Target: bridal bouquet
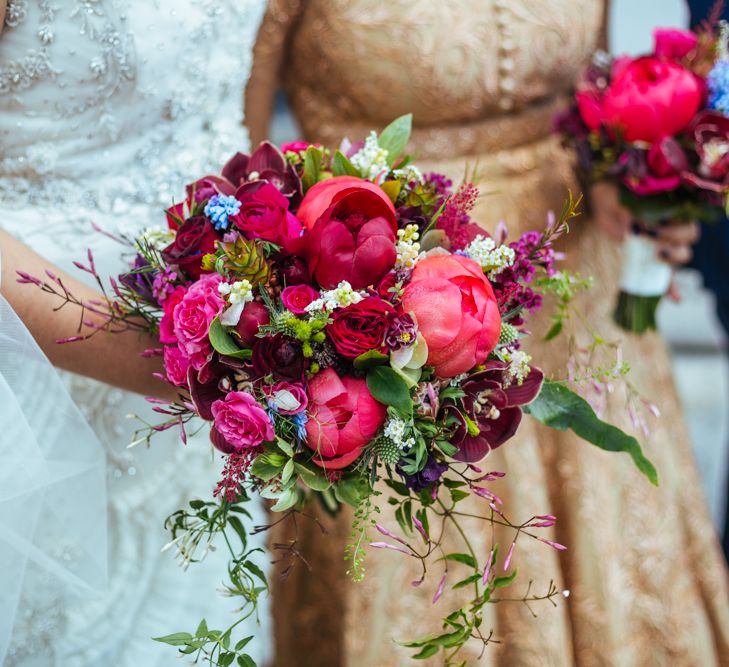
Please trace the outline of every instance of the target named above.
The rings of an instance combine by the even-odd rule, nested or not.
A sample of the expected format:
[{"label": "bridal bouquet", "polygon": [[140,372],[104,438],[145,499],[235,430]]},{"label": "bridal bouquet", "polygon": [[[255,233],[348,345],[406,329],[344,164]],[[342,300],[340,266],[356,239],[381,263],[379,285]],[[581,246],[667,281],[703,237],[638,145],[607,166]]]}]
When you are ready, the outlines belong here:
[{"label": "bridal bouquet", "polygon": [[598,55],[579,83],[572,108],[557,119],[557,128],[566,142],[576,150],[578,168],[587,182],[610,179],[619,185],[623,204],[635,215],[634,233],[625,242],[620,296],[615,313],[616,322],[627,330],[641,333],[656,326],[656,308],[670,283],[672,272],[668,264],[659,260],[653,239],[657,228],[668,222],[715,221],[721,216],[729,186],[729,56],[727,50],[727,27],[723,23],[719,39],[710,23],[697,32],[661,28],[654,32],[654,53],[636,58]]},{"label": "bridal bouquet", "polygon": [[[421,586],[432,569],[439,571],[431,595],[435,604],[447,588],[472,590],[470,603],[444,613],[443,631],[405,643],[422,659],[443,651],[449,665],[467,640],[489,642],[490,633],[481,631],[481,609],[514,580],[515,539],[536,539],[557,550],[566,548],[543,535],[557,520],[547,514],[512,523],[497,495],[487,487],[504,472],[485,471],[476,464],[515,435],[525,414],[559,430],[569,429],[606,450],[627,452],[654,484],[657,474],[634,438],[601,421],[586,401],[561,381],[547,379],[528,353],[528,316],[540,308],[543,294],[551,291],[568,302],[575,277],[556,269],[554,244],[577,211],[571,197],[558,219],[507,244],[503,226],[491,237],[468,216],[479,193],[469,182],[454,190],[442,174],[424,174],[403,155],[412,120],[407,115],[359,144],[344,143],[338,152],[298,142],[278,148],[265,142],[250,155],[236,154],[217,176],[207,176],[188,186],[186,198],[166,211],[167,228],[150,229],[132,242],[133,266],[115,282],[109,299],[109,328],[144,327],[158,334],[166,381],[179,388],[179,401],[155,407],[165,421],[137,434],[141,443],[160,430],[179,426],[182,434],[199,419],[223,462],[221,478],[210,501],[196,499],[167,520],[174,546],[186,564],[202,558],[220,533],[230,554],[226,592],[242,600],[241,620],[251,614],[268,585],[248,546],[245,503],[254,493],[269,501],[271,511],[286,519],[315,496],[333,513],[344,503],[356,508],[351,542],[343,556],[355,581],[363,578],[366,547],[389,550],[422,563]],[[231,639],[234,627],[213,631],[203,621],[194,633],[181,632],[157,639],[214,665],[254,664],[244,648],[251,638]],[[483,503],[482,519],[512,531],[511,542],[477,554],[459,523],[465,502]],[[443,549],[443,529],[451,522],[464,539],[461,551]],[[375,522],[375,497],[387,492],[394,521]],[[524,595],[520,601],[551,599],[562,594],[552,584],[544,594]],[[55,285],[23,274],[20,278],[53,290]],[[93,265],[79,267],[95,274]]]}]

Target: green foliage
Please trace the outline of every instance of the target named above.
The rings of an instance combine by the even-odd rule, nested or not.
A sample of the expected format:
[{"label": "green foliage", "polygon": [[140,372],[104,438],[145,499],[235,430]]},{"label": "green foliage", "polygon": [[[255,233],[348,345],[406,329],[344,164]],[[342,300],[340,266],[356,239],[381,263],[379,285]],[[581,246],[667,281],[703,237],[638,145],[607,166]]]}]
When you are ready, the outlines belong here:
[{"label": "green foliage", "polygon": [[361,177],[361,173],[351,162],[347,157],[338,150],[335,153],[332,163],[332,171],[334,176],[348,176]]},{"label": "green foliage", "polygon": [[232,336],[228,333],[220,322],[217,316],[211,323],[208,335],[212,346],[216,351],[223,355],[240,359],[248,359],[252,356],[252,351],[248,349],[242,349],[237,346]]},{"label": "green foliage", "polygon": [[372,515],[381,511],[373,502],[373,498],[381,494],[368,486],[369,493],[363,494],[355,510],[349,542],[345,545],[344,559],[351,564],[346,573],[354,582],[361,582],[365,576],[366,547],[369,541],[367,534],[368,529],[376,523]]},{"label": "green foliage", "polygon": [[405,381],[391,368],[387,366],[377,366],[369,369],[366,380],[368,388],[374,398],[385,405],[394,407],[406,420],[412,416],[413,405],[409,389]]},{"label": "green foliage", "polygon": [[551,276],[542,277],[535,281],[535,286],[545,293],[551,293],[557,298],[556,311],[551,317],[553,324],[544,339],[548,341],[554,339],[561,333],[565,322],[570,318],[570,305],[579,292],[588,289],[592,286],[592,278],[582,278],[579,274],[566,271],[561,271]]},{"label": "green foliage", "polygon": [[545,380],[539,395],[532,403],[524,407],[525,411],[543,424],[560,431],[571,430],[580,437],[606,451],[625,452],[630,455],[638,468],[654,485],[658,484],[657,472],[654,466],[644,455],[638,441],[618,428],[599,419],[588,402],[562,384],[553,381]]},{"label": "green foliage", "polygon": [[310,145],[307,149],[304,158],[304,169],[302,179],[304,190],[307,190],[315,184],[321,179],[323,168],[323,152],[320,148]]},{"label": "green foliage", "polygon": [[392,167],[405,148],[409,140],[412,129],[412,114],[407,114],[396,119],[391,123],[379,134],[378,141],[379,146],[387,150],[388,154],[387,163]]}]

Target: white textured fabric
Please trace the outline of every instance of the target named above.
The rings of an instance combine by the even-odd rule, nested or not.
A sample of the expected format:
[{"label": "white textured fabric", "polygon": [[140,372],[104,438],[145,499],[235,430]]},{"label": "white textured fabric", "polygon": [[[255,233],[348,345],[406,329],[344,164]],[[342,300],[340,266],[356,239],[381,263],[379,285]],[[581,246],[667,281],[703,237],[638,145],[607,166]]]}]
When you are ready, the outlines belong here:
[{"label": "white textured fabric", "polygon": [[[0,47],[0,197],[3,213],[0,225],[60,267],[73,271],[72,262],[92,246],[100,272],[112,275],[121,271],[120,247],[90,228],[93,221],[112,232],[132,234],[147,226],[164,223],[162,209],[182,196],[184,184],[202,174],[219,170],[226,156],[249,147],[242,125],[242,95],[249,68],[253,41],[264,9],[265,0],[10,0]],[[108,518],[108,577],[103,592],[105,549],[100,536],[93,554],[60,551],[51,557],[64,564],[67,580],[81,571],[83,583],[64,587],[32,558],[15,579],[12,567],[23,567],[0,537],[0,644],[10,631],[11,596],[20,595],[4,666],[129,667],[175,664],[175,649],[151,641],[150,637],[177,631],[192,631],[203,616],[216,629],[234,620],[230,603],[218,595],[226,561],[222,551],[182,572],[170,553],[159,553],[168,537],[162,526],[165,517],[193,497],[209,498],[221,465],[202,434],[183,446],[174,432],[162,433],[149,448],[126,449],[136,424],[125,416],[133,412],[153,423],[157,419],[142,398],[75,376],[63,375],[72,397],[95,432],[105,454],[107,493],[86,483],[82,466],[92,463],[93,439],[74,413],[62,411],[63,391],[54,385],[47,365],[22,363],[12,382],[8,379],[18,360],[19,324],[7,307],[1,315],[17,329],[0,342],[0,367],[0,484],[0,501],[30,496],[12,515],[13,525],[31,535],[57,535],[41,522],[58,522],[53,529],[100,526],[90,514],[104,507]],[[56,444],[78,471],[73,487],[86,503],[87,517],[71,501],[57,500],[58,516],[37,509],[44,500],[31,492],[61,470],[48,468],[49,458],[36,457],[38,437]],[[252,622],[247,630],[258,635],[249,652],[264,663],[269,649],[266,609],[259,627]],[[59,411],[75,423],[75,432],[58,420]],[[16,485],[5,487],[6,476]]]},{"label": "white textured fabric", "polygon": [[668,263],[660,261],[657,256],[657,247],[655,241],[643,236],[631,234],[625,238],[623,245],[623,261],[621,270],[620,285],[621,289],[630,295],[651,297],[666,295],[674,271]]}]

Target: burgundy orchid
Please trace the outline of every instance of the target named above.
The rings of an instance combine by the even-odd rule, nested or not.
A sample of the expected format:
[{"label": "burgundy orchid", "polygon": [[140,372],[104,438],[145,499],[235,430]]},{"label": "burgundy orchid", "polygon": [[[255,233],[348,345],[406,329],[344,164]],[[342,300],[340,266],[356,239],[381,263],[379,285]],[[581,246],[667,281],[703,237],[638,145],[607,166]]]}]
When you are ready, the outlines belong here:
[{"label": "burgundy orchid", "polygon": [[540,369],[530,366],[530,373],[520,385],[508,373],[509,364],[499,361],[489,361],[485,364],[486,369],[471,376],[464,381],[461,386],[466,395],[462,398],[463,406],[469,418],[479,429],[478,435],[473,435],[462,414],[457,413],[461,422],[451,442],[460,450],[452,457],[457,460],[470,463],[483,459],[492,449],[496,449],[514,435],[521,421],[522,413],[521,406],[529,403],[535,399],[541,388],[544,376]]}]

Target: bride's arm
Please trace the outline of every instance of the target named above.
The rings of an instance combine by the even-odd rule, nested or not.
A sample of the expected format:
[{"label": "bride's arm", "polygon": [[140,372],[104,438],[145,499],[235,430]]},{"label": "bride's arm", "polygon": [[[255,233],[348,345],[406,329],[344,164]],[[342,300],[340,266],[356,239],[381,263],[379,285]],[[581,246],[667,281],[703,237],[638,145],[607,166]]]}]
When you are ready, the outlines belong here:
[{"label": "bride's arm", "polygon": [[268,138],[275,94],[280,84],[280,73],[285,61],[289,39],[303,8],[303,2],[299,0],[269,0],[266,12],[261,24],[254,49],[251,75],[245,88],[245,122],[250,134],[251,142],[254,146]]},{"label": "bride's arm", "polygon": [[175,389],[152,376],[153,372],[162,370],[159,357],[143,358],[139,354],[146,349],[160,346],[152,336],[133,331],[111,334],[101,332],[87,340],[73,343],[57,344],[56,340],[77,334],[80,312],[70,305],[54,313],[53,308],[59,305],[59,299],[32,286],[17,283],[17,270],[43,278],[48,268],[61,277],[70,292],[83,301],[98,298],[98,294],[91,288],[55,267],[6,232],[0,229],[0,291],[27,327],[39,345],[54,365],[134,392],[172,399],[177,395]]}]

